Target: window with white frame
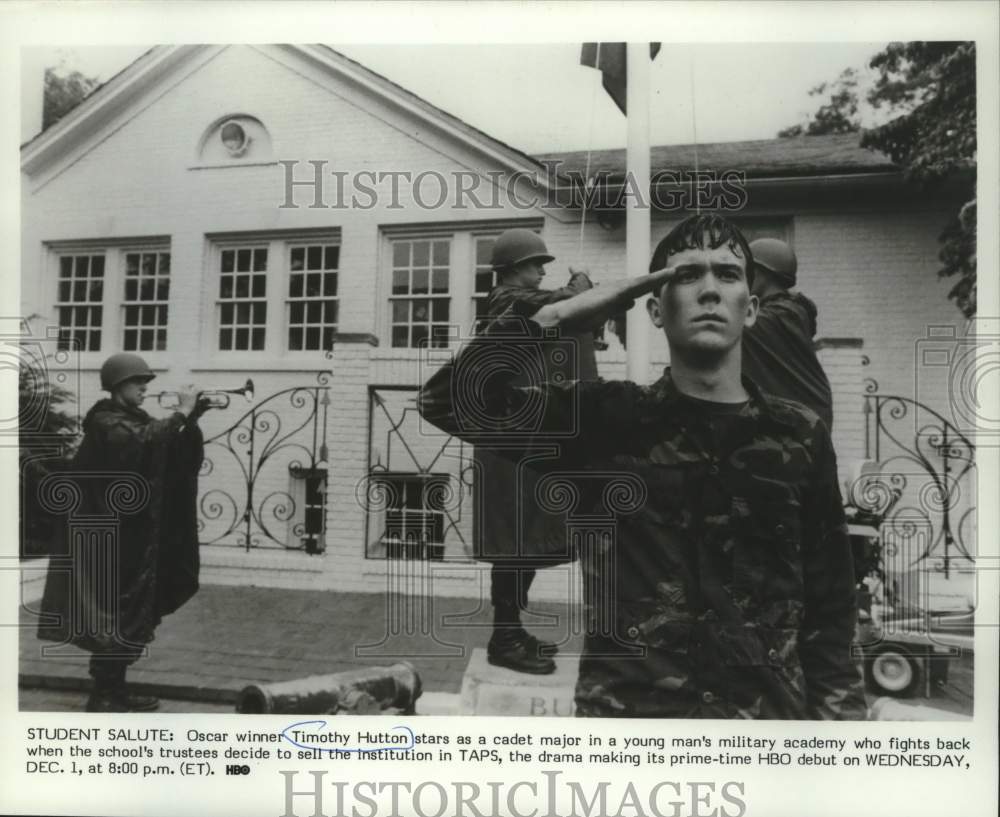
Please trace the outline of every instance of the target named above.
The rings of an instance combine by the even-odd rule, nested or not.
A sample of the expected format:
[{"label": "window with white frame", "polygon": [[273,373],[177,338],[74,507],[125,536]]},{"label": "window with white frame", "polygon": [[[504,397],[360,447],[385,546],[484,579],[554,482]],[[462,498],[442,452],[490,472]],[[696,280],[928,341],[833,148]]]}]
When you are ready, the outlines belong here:
[{"label": "window with white frame", "polygon": [[391,328],[391,346],[396,347],[420,348],[426,346],[445,349],[448,345],[451,297],[450,293],[451,238],[397,238],[392,241]]},{"label": "window with white frame", "polygon": [[[455,336],[464,336],[469,330],[478,331],[485,323],[489,294],[497,283],[490,261],[495,240],[503,231],[514,224],[494,223],[457,225],[445,234],[440,226],[416,235],[412,228],[394,228],[387,233],[388,329],[392,348],[449,348]],[[519,223],[515,226],[525,226],[539,232],[541,225]]]},{"label": "window with white frame", "polygon": [[339,321],[340,240],[338,230],[310,231],[268,234],[209,236],[215,243],[209,264],[216,276],[209,285],[208,296],[215,299],[215,325],[206,338],[203,348],[205,352],[263,353],[269,355],[325,351],[332,348]]},{"label": "window with white frame", "polygon": [[477,333],[483,330],[487,324],[488,310],[488,295],[497,284],[497,276],[492,267],[491,260],[493,247],[496,238],[495,234],[487,236],[478,236],[474,238],[475,258],[473,304],[474,302],[475,328]]},{"label": "window with white frame", "polygon": [[268,246],[244,246],[223,249],[219,255],[219,293],[218,297],[219,349],[223,351],[240,350],[263,350],[265,346],[265,336],[267,324],[267,301],[266,292],[268,261]]},{"label": "window with white frame", "polygon": [[124,295],[122,311],[123,341],[122,348],[127,351],[162,351],[166,349],[170,274],[170,253],[160,251],[124,252]]},{"label": "window with white frame", "polygon": [[383,489],[390,500],[385,512],[385,526],[380,537],[387,559],[412,559],[440,561],[444,558],[444,533],[445,519],[443,500],[448,494],[449,475],[437,473],[391,473],[383,472],[372,478],[383,485]]},{"label": "window with white frame", "polygon": [[59,328],[58,347],[64,349],[74,347],[80,351],[101,351],[105,290],[105,252],[80,254],[64,254],[59,256],[59,274],[57,300],[56,304]]},{"label": "window with white frame", "polygon": [[331,349],[337,328],[339,308],[338,297],[339,246],[335,244],[309,244],[290,247],[289,260],[288,313],[288,329],[287,342],[289,351]]},{"label": "window with white frame", "polygon": [[73,348],[82,352],[131,351],[162,351],[167,348],[171,261],[170,247],[150,239],[125,242],[85,242],[73,245],[58,243],[48,245],[52,262],[50,283],[45,286],[51,294],[59,329],[58,346],[63,349]]}]

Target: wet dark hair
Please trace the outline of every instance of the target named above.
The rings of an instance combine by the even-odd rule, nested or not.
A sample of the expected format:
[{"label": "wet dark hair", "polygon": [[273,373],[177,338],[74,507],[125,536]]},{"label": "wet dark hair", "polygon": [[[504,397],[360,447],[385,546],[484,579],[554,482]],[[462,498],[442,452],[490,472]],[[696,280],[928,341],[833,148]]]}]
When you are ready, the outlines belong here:
[{"label": "wet dark hair", "polygon": [[668,266],[668,256],[690,249],[714,249],[724,244],[746,261],[746,278],[748,287],[752,288],[754,280],[754,263],[749,244],[737,226],[718,213],[707,213],[689,216],[673,228],[659,243],[653,253],[649,268],[650,274]]}]

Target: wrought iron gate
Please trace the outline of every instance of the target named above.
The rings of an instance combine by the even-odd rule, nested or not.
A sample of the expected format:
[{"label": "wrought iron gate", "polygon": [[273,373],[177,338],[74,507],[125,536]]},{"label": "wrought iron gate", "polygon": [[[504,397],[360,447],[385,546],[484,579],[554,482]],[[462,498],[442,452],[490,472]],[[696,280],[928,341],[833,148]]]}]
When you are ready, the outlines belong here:
[{"label": "wrought iron gate", "polygon": [[975,562],[976,494],[975,445],[958,429],[938,412],[911,398],[879,393],[877,383],[869,378],[864,399],[865,425],[865,456],[878,464],[878,472],[865,475],[859,488],[870,504],[884,518],[883,529],[901,539],[913,539],[920,528],[920,546],[910,556],[910,562],[931,565],[948,579],[955,560]]},{"label": "wrought iron gate", "polygon": [[322,551],[327,452],[326,437],[329,400],[328,373],[321,373],[316,386],[299,386],[278,391],[253,406],[233,424],[205,440],[205,454],[199,474],[198,525],[201,544],[233,545],[246,548],[291,548],[315,552]]}]

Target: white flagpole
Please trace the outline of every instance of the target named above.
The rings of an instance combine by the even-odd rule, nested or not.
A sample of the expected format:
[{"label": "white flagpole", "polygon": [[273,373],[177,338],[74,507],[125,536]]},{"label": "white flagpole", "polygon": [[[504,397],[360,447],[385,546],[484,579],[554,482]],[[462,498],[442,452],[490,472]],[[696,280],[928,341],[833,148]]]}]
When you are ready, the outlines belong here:
[{"label": "white flagpole", "polygon": [[[650,59],[648,42],[631,43],[627,44],[627,127],[626,180],[632,179],[632,185],[626,192],[641,191],[638,197],[629,194],[626,205],[626,272],[629,277],[647,274],[651,247],[650,209],[649,205],[650,161],[649,111],[650,99]],[[650,330],[644,301],[636,304],[629,314],[627,322],[627,379],[639,384],[648,384],[650,380]]]}]

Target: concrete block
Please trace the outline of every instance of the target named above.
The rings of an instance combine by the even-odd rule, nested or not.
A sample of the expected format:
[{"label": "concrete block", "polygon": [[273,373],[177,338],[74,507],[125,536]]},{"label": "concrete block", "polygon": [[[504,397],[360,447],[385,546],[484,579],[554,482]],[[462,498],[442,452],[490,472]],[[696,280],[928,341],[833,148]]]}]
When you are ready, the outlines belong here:
[{"label": "concrete block", "polygon": [[552,717],[557,716],[568,717],[574,715],[574,691],[578,674],[579,656],[556,656],[556,672],[550,675],[531,675],[493,666],[488,663],[486,650],[478,647],[473,652],[462,681],[460,714],[471,715]]}]

